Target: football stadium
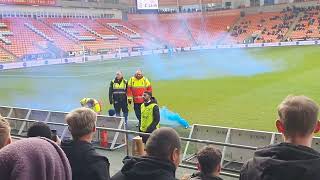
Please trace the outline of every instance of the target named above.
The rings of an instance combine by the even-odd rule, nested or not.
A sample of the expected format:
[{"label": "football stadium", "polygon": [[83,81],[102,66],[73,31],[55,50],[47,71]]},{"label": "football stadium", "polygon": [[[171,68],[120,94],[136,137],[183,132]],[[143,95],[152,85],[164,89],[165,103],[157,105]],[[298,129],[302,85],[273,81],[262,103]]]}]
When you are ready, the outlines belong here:
[{"label": "football stadium", "polygon": [[[7,179],[78,180],[86,179],[141,180],[153,178],[157,180],[186,179],[240,179],[244,180],[319,179],[320,175],[317,169],[320,156],[320,139],[316,134],[320,129],[318,117],[320,98],[320,60],[320,1],[303,0],[0,0],[0,177]],[[20,172],[12,172],[16,164],[28,162],[29,169],[21,168]],[[59,153],[62,162],[46,161]],[[23,161],[2,157],[22,157]],[[50,135],[43,135],[47,129]],[[39,174],[32,170],[33,165]]]}]

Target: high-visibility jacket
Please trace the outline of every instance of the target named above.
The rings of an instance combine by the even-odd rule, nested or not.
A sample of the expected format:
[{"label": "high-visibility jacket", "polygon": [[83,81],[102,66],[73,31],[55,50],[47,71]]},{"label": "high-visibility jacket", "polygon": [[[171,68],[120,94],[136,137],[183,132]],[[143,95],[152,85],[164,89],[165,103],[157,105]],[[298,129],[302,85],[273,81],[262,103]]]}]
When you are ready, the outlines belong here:
[{"label": "high-visibility jacket", "polygon": [[122,101],[126,102],[127,100],[127,80],[123,79],[119,81],[120,80],[115,79],[111,81],[109,89],[109,98],[110,104],[116,102],[122,102]]},{"label": "high-visibility jacket", "polygon": [[80,102],[81,106],[90,108],[97,113],[100,113],[102,109],[101,106],[101,104],[96,99],[90,98],[83,98]]},{"label": "high-visibility jacket", "polygon": [[[146,106],[143,103],[141,106],[141,120],[140,131],[143,132],[147,132],[150,125],[153,123],[154,119],[154,112],[153,110],[155,106],[159,106],[155,103],[151,103],[150,105]],[[156,126],[156,129],[160,128],[159,121]]]},{"label": "high-visibility jacket", "polygon": [[140,103],[142,104],[144,102],[143,97],[144,92],[152,92],[152,87],[150,81],[145,77],[140,78],[142,79],[138,79],[135,77],[131,77],[128,83],[128,90],[127,95],[128,93],[128,99],[133,99],[133,102],[136,103]]}]

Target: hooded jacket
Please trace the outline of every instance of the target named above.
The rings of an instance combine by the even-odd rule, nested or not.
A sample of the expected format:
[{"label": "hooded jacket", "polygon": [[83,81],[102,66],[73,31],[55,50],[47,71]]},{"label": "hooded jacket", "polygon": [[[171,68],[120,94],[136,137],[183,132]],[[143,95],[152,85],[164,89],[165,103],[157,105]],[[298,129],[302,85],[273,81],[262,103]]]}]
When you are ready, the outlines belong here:
[{"label": "hooded jacket", "polygon": [[92,144],[87,142],[81,141],[65,141],[61,143],[61,147],[66,154],[69,160],[72,170],[72,179],[75,180],[110,180],[109,169],[110,164],[107,158],[98,154],[95,150]]},{"label": "hooded jacket", "polygon": [[28,138],[19,140],[13,143],[6,146],[0,150],[0,179],[3,180],[71,180],[72,178],[70,165],[66,156],[60,147],[52,141],[48,139],[44,138],[36,138]]},{"label": "hooded jacket", "polygon": [[202,172],[196,172],[198,173],[193,173],[195,174],[191,175],[190,180],[223,180],[222,178],[215,176],[207,176],[201,173]]},{"label": "hooded jacket", "polygon": [[295,145],[287,143],[280,143],[282,144],[273,145],[266,147],[256,151],[252,160],[248,161],[243,167],[240,173],[240,180],[320,180],[320,154],[316,151],[311,148],[303,146]]},{"label": "hooded jacket", "polygon": [[175,178],[175,174],[176,168],[174,164],[172,162],[151,157],[142,157],[140,158],[126,158],[124,161],[124,165],[120,172],[119,172],[112,177],[111,180],[176,180]]}]

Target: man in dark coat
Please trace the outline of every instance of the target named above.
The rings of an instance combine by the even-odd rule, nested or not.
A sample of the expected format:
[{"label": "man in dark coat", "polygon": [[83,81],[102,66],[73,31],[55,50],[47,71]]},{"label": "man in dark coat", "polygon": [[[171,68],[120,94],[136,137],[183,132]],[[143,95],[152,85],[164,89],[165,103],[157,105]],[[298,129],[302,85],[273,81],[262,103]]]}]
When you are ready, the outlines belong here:
[{"label": "man in dark coat", "polygon": [[73,111],[67,115],[65,119],[68,125],[73,138],[73,141],[64,141],[61,143],[61,147],[66,154],[69,160],[72,170],[72,180],[110,180],[109,169],[110,164],[107,158],[98,154],[93,146],[91,142],[96,129],[97,114],[93,110],[86,108],[80,108]]},{"label": "man in dark coat", "polygon": [[240,180],[315,180],[320,179],[320,173],[319,169],[320,165],[320,154],[311,148],[313,133],[317,133],[319,131],[320,127],[318,119],[318,115],[319,107],[314,101],[304,96],[289,96],[278,106],[278,112],[279,118],[276,122],[276,126],[279,132],[283,134],[284,142],[282,143],[262,148],[256,151],[252,160],[248,161],[243,167],[240,174]]},{"label": "man in dark coat", "polygon": [[111,180],[176,180],[175,176],[175,172],[180,162],[180,154],[181,148],[180,139],[178,135],[174,129],[170,128],[161,128],[154,131],[150,136],[147,142],[146,147],[146,156],[133,158],[126,158],[124,161],[124,165],[120,172],[119,172],[112,177]]}]

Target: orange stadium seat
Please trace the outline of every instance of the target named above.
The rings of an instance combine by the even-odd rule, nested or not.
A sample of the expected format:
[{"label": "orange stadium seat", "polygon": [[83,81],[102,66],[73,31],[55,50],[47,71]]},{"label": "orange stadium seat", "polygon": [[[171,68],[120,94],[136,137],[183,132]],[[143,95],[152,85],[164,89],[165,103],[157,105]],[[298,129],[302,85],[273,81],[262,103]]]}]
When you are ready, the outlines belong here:
[{"label": "orange stadium seat", "polygon": [[228,27],[230,27],[236,22],[239,17],[239,15],[214,16],[206,16],[202,17],[201,13],[197,16],[192,18],[187,18],[188,26],[193,36],[199,45],[200,44],[209,45],[211,44],[220,37],[224,36],[226,33],[228,29]]},{"label": "orange stadium seat", "polygon": [[6,52],[2,49],[0,49],[0,62],[7,62],[15,60],[14,59],[14,57],[8,53]]},{"label": "orange stadium seat", "polygon": [[38,48],[36,44],[36,42],[44,41],[44,38],[36,34],[30,30],[23,24],[30,20],[26,18],[2,18],[4,19],[0,19],[0,23],[4,23],[7,27],[5,28],[1,28],[1,31],[8,31],[12,32],[12,36],[8,36],[6,37],[10,42],[10,44],[0,41],[0,46],[6,49],[18,57],[21,57],[26,54],[37,54],[44,53],[44,51]]},{"label": "orange stadium seat", "polygon": [[131,20],[130,23],[140,28],[140,29],[144,29],[146,33],[150,35],[151,34],[157,38],[160,39],[164,40],[170,44],[168,45],[172,45],[176,47],[183,47],[192,46],[193,43],[189,36],[187,32],[188,31],[187,27],[184,27],[181,21],[178,17],[178,15],[171,15],[171,18],[167,18],[159,15],[160,16],[150,16],[150,18],[141,19],[137,20]]}]

